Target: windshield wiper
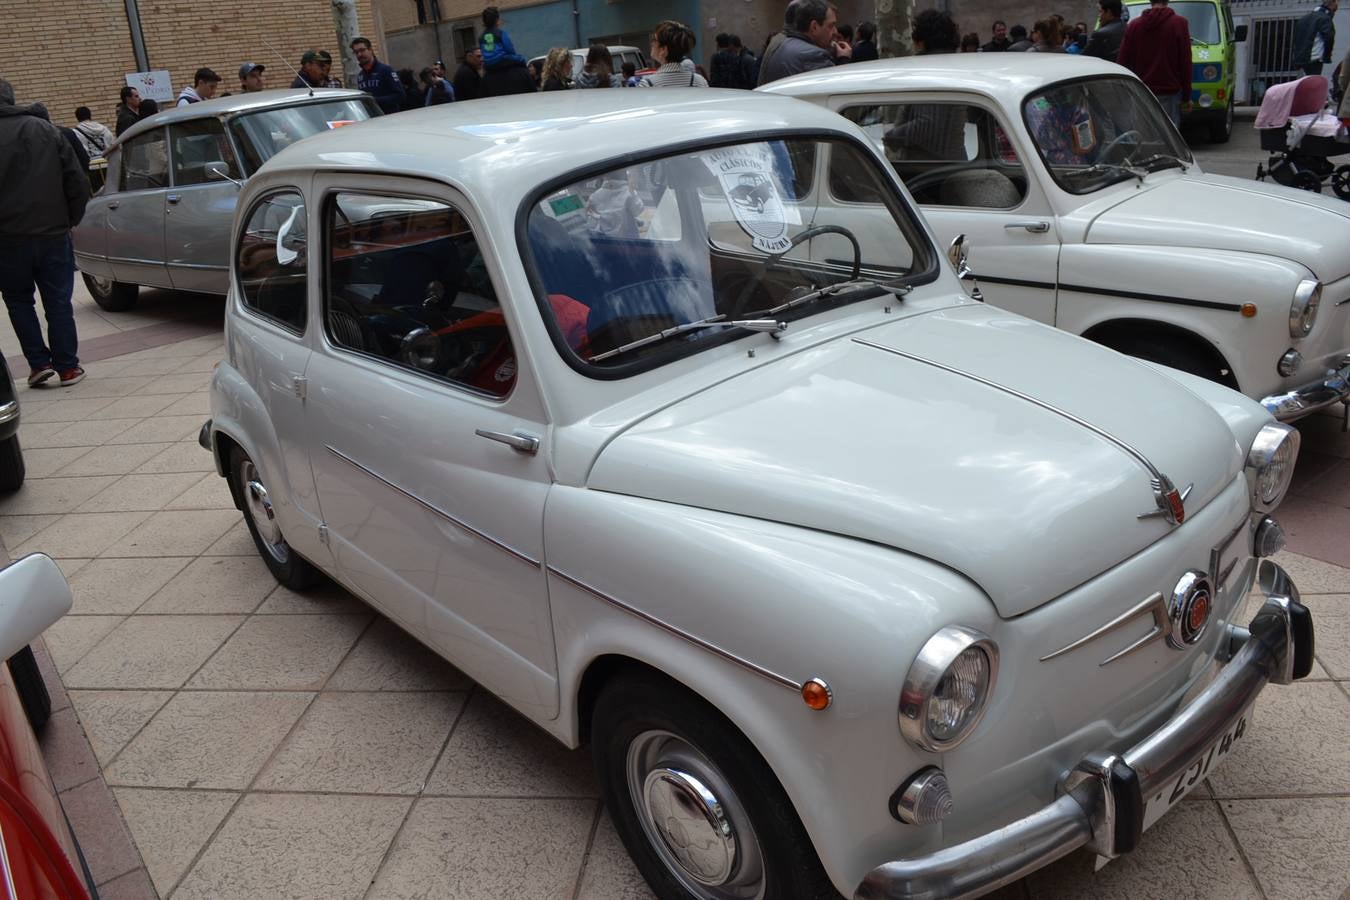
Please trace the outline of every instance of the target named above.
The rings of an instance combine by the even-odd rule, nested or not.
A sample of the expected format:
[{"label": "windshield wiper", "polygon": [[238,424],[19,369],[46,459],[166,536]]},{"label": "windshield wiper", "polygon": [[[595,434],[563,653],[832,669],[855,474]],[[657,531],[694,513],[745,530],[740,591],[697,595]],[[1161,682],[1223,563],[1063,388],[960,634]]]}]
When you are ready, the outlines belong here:
[{"label": "windshield wiper", "polygon": [[1147,168],[1153,163],[1162,162],[1168,164],[1158,168],[1166,168],[1174,166],[1180,168],[1185,172],[1189,171],[1189,166],[1185,161],[1174,155],[1165,153],[1156,153],[1142,160],[1132,163],[1138,167],[1143,168],[1150,172],[1155,170]]},{"label": "windshield wiper", "polygon": [[736,327],[751,331],[771,334],[775,339],[788,328],[788,323],[772,319],[726,320],[724,313],[693,322],[676,325],[588,358],[587,361],[593,363],[606,359],[683,334],[714,327]]},{"label": "windshield wiper", "polygon": [[829,297],[850,291],[867,287],[876,287],[902,297],[914,289],[909,285],[892,286],[873,279],[861,278],[834,283],[808,292],[774,307],[752,312],[748,315],[760,316],[758,315],[770,316]]},{"label": "windshield wiper", "polygon": [[1088,176],[1099,175],[1114,172],[1119,172],[1136,177],[1142,185],[1148,171],[1134,166],[1109,163],[1095,163],[1080,169],[1064,169],[1064,175],[1081,175]]}]

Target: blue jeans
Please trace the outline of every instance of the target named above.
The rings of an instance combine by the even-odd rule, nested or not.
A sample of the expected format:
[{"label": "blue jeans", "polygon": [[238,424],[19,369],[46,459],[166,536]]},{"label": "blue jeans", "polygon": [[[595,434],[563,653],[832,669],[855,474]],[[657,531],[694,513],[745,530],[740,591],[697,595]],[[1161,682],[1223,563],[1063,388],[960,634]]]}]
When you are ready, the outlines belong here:
[{"label": "blue jeans", "polygon": [[[75,266],[71,236],[67,233],[59,236],[0,237],[0,290],[15,332],[30,368],[37,369],[50,366],[62,372],[78,365],[77,347],[78,343],[72,303]],[[34,294],[35,288],[41,295],[50,343],[48,347],[37,315]]]},{"label": "blue jeans", "polygon": [[1181,117],[1182,95],[1179,93],[1168,95],[1156,95],[1158,101],[1168,116],[1177,127],[1180,128]]}]

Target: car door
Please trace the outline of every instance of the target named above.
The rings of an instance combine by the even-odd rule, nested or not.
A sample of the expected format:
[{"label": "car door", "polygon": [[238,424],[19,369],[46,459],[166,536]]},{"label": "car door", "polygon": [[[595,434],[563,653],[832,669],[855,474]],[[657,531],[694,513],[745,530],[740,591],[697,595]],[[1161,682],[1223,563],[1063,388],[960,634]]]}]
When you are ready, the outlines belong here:
[{"label": "car door", "polygon": [[107,235],[109,204],[115,200],[120,200],[116,180],[121,152],[119,148],[109,153],[107,172],[110,179],[100,191],[91,197],[81,221],[71,230],[77,267],[83,272],[98,278],[112,279],[112,270],[107,257]]},{"label": "car door", "polygon": [[1060,239],[1050,203],[1016,145],[1000,113],[976,98],[966,99],[949,95],[892,94],[875,97],[837,97],[832,104],[837,111],[856,123],[881,147],[945,247],[960,234],[966,234],[970,261],[986,302],[1052,325],[1055,320]]},{"label": "car door", "polygon": [[169,185],[168,143],[166,129],[161,127],[136,136],[122,145],[119,191],[107,204],[107,255],[114,280],[127,284],[172,287],[165,264],[165,208]]},{"label": "car door", "polygon": [[543,567],[542,515],[550,483],[544,411],[526,361],[514,357],[509,311],[500,304],[493,257],[467,203],[446,189],[402,178],[316,176],[316,195],[322,192],[325,265],[323,342],[310,362],[305,405],[315,479],[335,561],[342,579],[523,713],[548,718],[557,714],[556,664]]},{"label": "car door", "polygon": [[165,194],[165,257],[169,276],[175,289],[224,294],[228,286],[229,231],[232,224],[239,190],[236,184],[212,174],[212,164],[226,164],[229,178],[239,181],[242,176],[232,147],[220,120],[212,116],[175,123],[168,127],[172,166],[172,189]]}]

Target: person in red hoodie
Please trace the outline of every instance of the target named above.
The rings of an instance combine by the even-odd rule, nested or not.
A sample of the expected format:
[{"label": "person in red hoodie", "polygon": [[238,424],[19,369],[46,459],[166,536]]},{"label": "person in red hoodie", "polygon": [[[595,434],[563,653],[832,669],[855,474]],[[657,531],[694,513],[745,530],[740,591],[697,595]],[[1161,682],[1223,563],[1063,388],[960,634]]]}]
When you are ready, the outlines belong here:
[{"label": "person in red hoodie", "polygon": [[1157,97],[1164,109],[1179,128],[1182,108],[1189,109],[1191,92],[1191,43],[1187,20],[1170,9],[1166,0],[1152,0],[1150,8],[1127,26],[1116,61],[1134,72]]}]

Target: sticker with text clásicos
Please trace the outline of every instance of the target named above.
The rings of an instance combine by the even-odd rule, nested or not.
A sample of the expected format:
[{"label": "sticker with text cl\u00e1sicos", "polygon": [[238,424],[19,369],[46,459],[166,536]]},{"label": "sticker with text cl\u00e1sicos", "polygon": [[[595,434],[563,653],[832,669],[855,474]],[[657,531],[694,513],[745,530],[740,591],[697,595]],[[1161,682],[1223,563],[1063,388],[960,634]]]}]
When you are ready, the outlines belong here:
[{"label": "sticker with text cl\u00e1sicos", "polygon": [[737,222],[750,238],[754,248],[766,253],[783,253],[791,247],[787,234],[789,221],[773,171],[773,163],[769,148],[760,146],[726,148],[700,155],[704,165],[717,177]]}]

